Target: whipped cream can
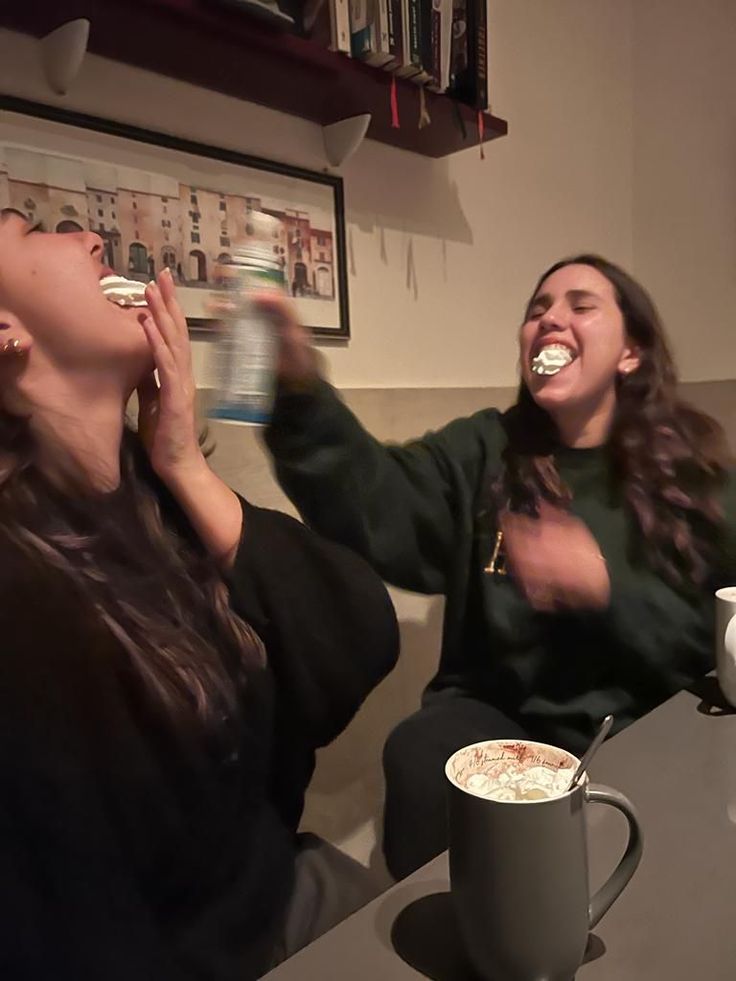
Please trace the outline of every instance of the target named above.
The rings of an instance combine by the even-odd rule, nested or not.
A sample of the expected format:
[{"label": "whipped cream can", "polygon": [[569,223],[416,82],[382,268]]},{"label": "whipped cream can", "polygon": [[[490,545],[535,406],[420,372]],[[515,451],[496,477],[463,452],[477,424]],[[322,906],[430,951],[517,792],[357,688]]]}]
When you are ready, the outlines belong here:
[{"label": "whipped cream can", "polygon": [[222,331],[215,350],[216,401],[209,414],[214,420],[264,426],[270,419],[275,393],[275,364],[278,351],[278,342],[273,325],[252,300],[253,291],[284,291],[284,270],[279,258],[262,246],[252,244],[235,249],[223,280],[232,308],[223,320]]}]

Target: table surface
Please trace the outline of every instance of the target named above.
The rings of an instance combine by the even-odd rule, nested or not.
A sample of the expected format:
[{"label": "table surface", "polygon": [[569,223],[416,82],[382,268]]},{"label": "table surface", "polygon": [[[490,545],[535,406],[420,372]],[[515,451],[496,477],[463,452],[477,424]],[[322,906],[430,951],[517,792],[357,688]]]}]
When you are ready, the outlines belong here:
[{"label": "table surface", "polygon": [[[633,880],[591,935],[587,960],[577,974],[578,981],[728,981],[736,979],[736,713],[726,707],[711,676],[675,697],[604,744],[590,768],[591,781],[611,785],[628,795],[638,809],[644,832],[644,855]],[[472,977],[460,945],[450,904],[447,858],[444,854],[395,886],[267,975],[269,981],[389,981],[427,977],[442,981],[469,981]],[[588,829],[591,887],[596,888],[613,868],[625,845],[625,819],[608,806],[588,805]]]}]

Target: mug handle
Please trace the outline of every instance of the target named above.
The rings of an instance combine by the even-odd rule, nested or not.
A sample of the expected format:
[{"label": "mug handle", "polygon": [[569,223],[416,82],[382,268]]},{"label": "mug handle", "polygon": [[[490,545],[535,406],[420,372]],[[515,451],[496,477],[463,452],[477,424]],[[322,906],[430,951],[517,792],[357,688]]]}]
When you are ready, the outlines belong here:
[{"label": "mug handle", "polygon": [[640,824],[635,808],[625,795],[609,787],[601,785],[590,785],[585,788],[584,797],[587,802],[608,804],[623,813],[627,820],[629,836],[625,851],[617,866],[611,875],[590,900],[588,915],[590,928],[594,928],[619,896],[634,874],[642,856],[643,838]]}]

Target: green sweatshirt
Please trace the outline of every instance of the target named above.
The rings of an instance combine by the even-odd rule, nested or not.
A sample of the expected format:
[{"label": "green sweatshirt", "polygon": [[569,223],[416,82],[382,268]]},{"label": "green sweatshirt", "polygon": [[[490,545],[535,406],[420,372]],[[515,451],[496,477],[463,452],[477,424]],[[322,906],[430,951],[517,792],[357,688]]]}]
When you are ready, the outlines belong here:
[{"label": "green sweatshirt", "polygon": [[[427,692],[452,687],[479,697],[517,718],[534,737],[581,750],[605,714],[613,713],[618,731],[713,667],[713,588],[736,580],[734,562],[713,570],[712,583],[698,595],[679,593],[648,566],[640,551],[641,537],[612,477],[606,448],[560,450],[555,457],[558,470],[573,493],[572,511],[589,526],[607,563],[611,584],[611,602],[605,611],[537,612],[528,603],[510,577],[487,573],[496,528],[480,515],[490,482],[499,471],[506,438],[502,413],[488,408],[403,446],[383,445],[371,436],[325,382],[310,394],[280,396],[265,440],[274,458],[278,480],[310,526],[362,554],[386,581],[404,589],[446,596],[441,661]],[[725,488],[724,554],[733,555],[734,493],[732,481]]]}]

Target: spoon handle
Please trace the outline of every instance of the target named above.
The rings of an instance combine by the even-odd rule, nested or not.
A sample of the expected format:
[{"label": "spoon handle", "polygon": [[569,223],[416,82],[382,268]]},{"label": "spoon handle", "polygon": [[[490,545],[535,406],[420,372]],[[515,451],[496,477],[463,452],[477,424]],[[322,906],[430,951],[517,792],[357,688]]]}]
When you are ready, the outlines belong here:
[{"label": "spoon handle", "polygon": [[609,714],[604,718],[596,735],[581,760],[579,765],[574,774],[568,788],[568,791],[573,789],[578,783],[585,772],[593,757],[608,734],[613,723],[613,715]]}]

